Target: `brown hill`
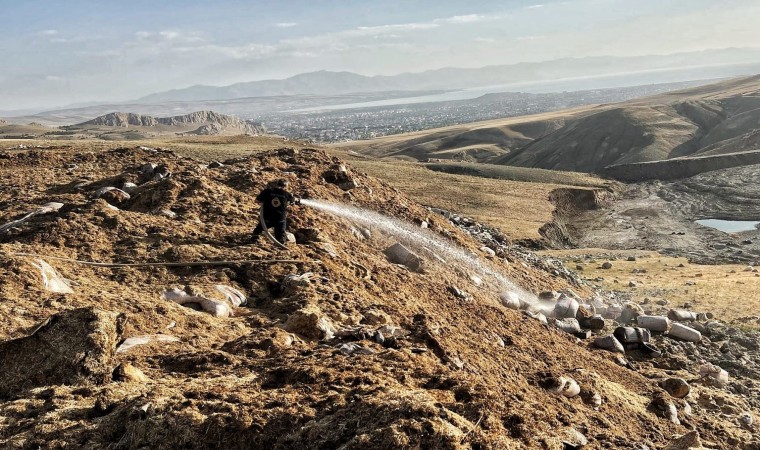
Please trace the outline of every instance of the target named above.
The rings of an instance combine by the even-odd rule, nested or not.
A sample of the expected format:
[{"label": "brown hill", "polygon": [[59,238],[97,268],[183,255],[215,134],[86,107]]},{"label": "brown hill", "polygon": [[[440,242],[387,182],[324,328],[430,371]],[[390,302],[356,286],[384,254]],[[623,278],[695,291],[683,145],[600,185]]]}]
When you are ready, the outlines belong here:
[{"label": "brown hill", "polygon": [[[427,222],[429,234],[474,254],[486,254],[475,241],[443,217],[430,212],[386,184],[350,169],[342,173],[339,161],[321,151],[283,149],[226,161],[212,168],[165,151],[133,148],[98,152],[71,150],[0,152],[0,173],[7,189],[0,190],[0,223],[18,219],[35,206],[54,201],[64,204],[55,212],[37,215],[0,235],[0,340],[0,419],[0,445],[6,448],[282,448],[300,449],[421,448],[463,449],[576,448],[587,438],[589,448],[656,448],[695,427],[712,448],[748,448],[758,441],[732,419],[758,397],[752,389],[744,397],[692,380],[693,399],[668,399],[656,381],[695,370],[691,361],[668,359],[639,364],[591,347],[587,343],[500,304],[492,281],[477,282],[472,276],[489,266],[532,292],[569,288],[572,280],[548,262],[506,246],[477,265],[464,266],[425,255],[425,270],[413,271],[389,261],[382,251],[396,240],[379,226],[360,231],[359,224],[307,207],[295,208],[290,222],[298,242],[282,252],[266,242],[252,245],[246,241],[258,213],[254,195],[274,178],[290,177],[295,192],[340,205],[347,202],[410,223]],[[232,286],[248,296],[248,304],[232,308],[232,317],[216,317],[161,298],[168,288],[180,288],[196,296],[213,297],[217,285]],[[69,280],[71,294],[49,292],[56,274],[47,270],[48,290],[42,286],[43,259]],[[582,386],[582,396],[556,394],[558,377],[572,377]],[[103,262],[148,262],[154,265],[113,267],[87,265],[54,257]],[[254,260],[216,266],[171,266],[177,262]],[[95,200],[93,193],[110,186],[124,186],[130,197],[113,192]],[[126,337],[153,341],[124,351]],[[668,421],[670,404],[684,424]],[[573,285],[579,296],[590,296],[588,287]],[[717,401],[723,413],[717,417],[710,405]]]},{"label": "brown hill", "polygon": [[262,124],[249,121],[245,121],[236,117],[217,113],[212,111],[200,111],[189,114],[163,118],[156,118],[152,116],[129,113],[116,112],[107,114],[86,122],[64,128],[68,130],[84,129],[92,126],[101,127],[115,127],[136,128],[140,130],[154,129],[162,131],[171,131],[179,133],[209,135],[210,134],[260,134],[266,132]]},{"label": "brown hill", "polygon": [[617,104],[582,108],[545,114],[470,124],[340,145],[362,153],[383,157],[409,157],[422,161],[432,158],[463,160],[548,169],[587,172],[598,172],[607,166],[663,160],[672,158],[724,154],[757,149],[758,134],[760,127],[760,76],[753,76]]}]

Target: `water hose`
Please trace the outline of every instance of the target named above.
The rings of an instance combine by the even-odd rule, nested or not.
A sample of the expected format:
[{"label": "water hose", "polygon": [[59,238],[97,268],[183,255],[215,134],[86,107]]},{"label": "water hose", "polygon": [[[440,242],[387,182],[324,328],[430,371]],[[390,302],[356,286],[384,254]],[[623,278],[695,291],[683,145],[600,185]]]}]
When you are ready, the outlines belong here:
[{"label": "water hose", "polygon": [[277,246],[283,249],[288,249],[285,245],[277,240],[270,232],[265,222],[264,216],[263,206],[260,210],[259,217],[260,225],[265,235]]},{"label": "water hose", "polygon": [[14,256],[29,257],[33,257],[70,262],[85,265],[97,267],[183,267],[206,266],[218,266],[240,264],[266,264],[289,263],[308,263],[319,264],[319,261],[310,261],[281,259],[259,260],[203,261],[179,262],[153,262],[131,263],[108,263],[78,260],[76,259],[31,253],[13,253]]}]

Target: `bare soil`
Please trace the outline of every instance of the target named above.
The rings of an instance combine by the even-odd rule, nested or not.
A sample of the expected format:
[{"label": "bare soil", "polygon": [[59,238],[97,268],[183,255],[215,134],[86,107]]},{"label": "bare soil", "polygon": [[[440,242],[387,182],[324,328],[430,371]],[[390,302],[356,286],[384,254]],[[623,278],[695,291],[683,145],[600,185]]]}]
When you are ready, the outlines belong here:
[{"label": "bare soil", "polygon": [[[692,398],[692,412],[677,425],[655,414],[651,399],[663,392],[657,383],[665,374],[652,368],[637,371],[620,365],[617,357],[499,304],[493,288],[473,285],[467,272],[432,263],[420,274],[390,263],[381,251],[392,241],[386,236],[358,237],[347,222],[307,208],[293,208],[291,229],[302,239],[281,251],[265,241],[255,245],[247,241],[259,210],[253,198],[271,179],[289,177],[294,192],[322,200],[350,203],[410,222],[426,220],[432,231],[475,253],[481,245],[441,217],[433,214],[386,183],[349,168],[359,187],[347,193],[322,178],[338,161],[320,150],[277,149],[231,160],[216,169],[175,153],[130,147],[107,150],[73,148],[0,151],[0,223],[8,222],[49,201],[65,203],[59,213],[40,216],[0,237],[0,339],[24,338],[52,314],[77,308],[93,307],[126,316],[123,337],[157,334],[173,335],[179,342],[155,342],[115,354],[113,364],[128,362],[148,376],[100,382],[42,385],[0,400],[0,445],[4,448],[166,449],[181,448],[447,448],[456,449],[565,448],[573,429],[584,434],[591,448],[660,448],[674,436],[698,429],[707,447],[757,449],[757,438],[728,415],[721,416]],[[160,298],[163,291],[174,286],[211,296],[216,283],[237,287],[249,297],[249,304],[235,309],[233,317],[215,317]],[[566,281],[521,260],[496,257],[490,263],[530,292],[570,288]],[[52,256],[107,262],[287,259],[301,262],[276,264],[235,264],[225,267],[137,267],[103,268],[56,260]],[[395,346],[385,346],[355,333],[342,338],[318,339],[318,328],[308,326],[308,313],[332,323],[338,331],[354,327],[371,334],[384,321],[406,330]],[[567,375],[601,396],[601,407],[552,394],[541,383],[550,375]],[[72,283],[74,294],[52,294],[44,289],[39,272],[21,252],[40,254]],[[128,181],[140,185],[131,198],[114,209],[92,192]],[[735,408],[747,408],[743,398],[726,390],[697,386],[694,390]],[[138,168],[147,161],[166,165],[172,175],[160,181],[147,181]],[[345,356],[339,347],[350,339],[372,352]],[[285,277],[312,273],[309,283],[287,284]],[[454,284],[470,294],[468,299],[452,294]],[[572,286],[580,296],[590,297],[591,289]],[[4,355],[1,365],[18,363],[11,355]],[[298,316],[306,319],[303,327],[290,327]]]},{"label": "bare soil", "polygon": [[568,216],[563,218],[571,242],[578,248],[595,247],[611,249],[637,249],[658,251],[666,255],[685,257],[694,262],[748,264],[760,263],[760,229],[737,233],[727,233],[697,224],[697,219],[714,219],[755,221],[760,220],[760,190],[757,181],[760,176],[760,164],[741,167],[708,172],[689,178],[672,182],[658,182],[627,185],[618,198],[606,207],[574,211]]}]

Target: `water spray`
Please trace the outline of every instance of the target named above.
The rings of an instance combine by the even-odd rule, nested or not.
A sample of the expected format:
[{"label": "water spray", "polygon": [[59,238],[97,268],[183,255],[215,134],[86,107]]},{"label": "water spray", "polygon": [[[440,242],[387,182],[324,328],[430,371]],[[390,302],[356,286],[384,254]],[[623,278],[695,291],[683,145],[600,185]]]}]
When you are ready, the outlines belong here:
[{"label": "water spray", "polygon": [[426,248],[442,257],[447,261],[453,261],[476,272],[482,277],[487,277],[494,281],[501,292],[507,291],[516,293],[523,302],[536,303],[538,299],[531,293],[521,288],[492,265],[486,261],[451,242],[447,242],[431,231],[414,226],[406,222],[386,216],[371,210],[311,199],[302,199],[301,204],[345,218],[354,222],[377,228],[403,242],[408,243],[414,246]]}]

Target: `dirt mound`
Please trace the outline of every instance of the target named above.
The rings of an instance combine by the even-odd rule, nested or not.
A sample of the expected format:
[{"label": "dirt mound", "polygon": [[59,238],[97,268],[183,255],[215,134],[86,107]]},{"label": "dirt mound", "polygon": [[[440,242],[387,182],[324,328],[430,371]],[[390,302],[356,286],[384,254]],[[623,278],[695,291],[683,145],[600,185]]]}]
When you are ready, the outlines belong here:
[{"label": "dirt mound", "polygon": [[115,366],[114,357],[117,343],[120,339],[124,317],[111,312],[102,311],[92,308],[80,308],[53,315],[35,329],[29,336],[0,343],[0,357],[5,362],[0,368],[0,396],[7,397],[32,387],[60,384],[83,384],[89,382],[101,384],[110,380]]},{"label": "dirt mound", "polygon": [[[102,385],[65,380],[50,381],[14,400],[0,402],[0,445],[6,448],[249,448],[563,448],[565,442],[588,439],[590,448],[635,448],[659,446],[698,425],[704,441],[717,448],[731,448],[751,442],[751,433],[729,420],[714,419],[691,398],[691,417],[679,399],[680,426],[660,416],[649,406],[655,393],[664,392],[656,383],[631,368],[635,366],[528,315],[502,306],[492,284],[478,277],[478,268],[457,266],[418,250],[427,263],[418,273],[389,261],[383,251],[397,241],[379,227],[367,228],[312,208],[294,207],[289,222],[298,242],[281,251],[270,243],[250,244],[248,237],[259,213],[254,197],[272,179],[290,178],[292,191],[306,198],[364,207],[408,223],[425,224],[430,233],[474,255],[530,292],[570,289],[588,301],[593,293],[538,258],[505,246],[483,251],[482,244],[444,218],[406,198],[386,184],[349,168],[320,150],[278,149],[209,166],[173,153],[143,148],[124,148],[90,154],[73,149],[0,152],[2,223],[10,222],[51,201],[65,204],[57,213],[37,215],[0,236],[0,339],[20,338],[52,314],[78,308],[95,307],[126,316],[121,343],[112,361],[141,371],[139,376],[123,367]],[[165,291],[176,288],[192,296],[228,303],[218,285],[245,293],[245,305],[227,303],[231,317],[216,317],[166,299]],[[73,292],[54,295],[43,286],[37,259],[47,260]],[[575,379],[586,394],[567,397],[545,388],[547,374]],[[142,266],[92,266],[71,260],[150,264]],[[105,188],[117,188],[129,195],[105,198],[95,198]],[[352,183],[328,183],[335,172],[344,173]],[[200,261],[221,262],[212,266],[171,264]]]}]

